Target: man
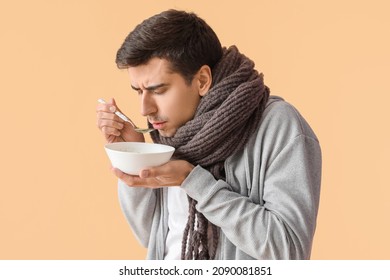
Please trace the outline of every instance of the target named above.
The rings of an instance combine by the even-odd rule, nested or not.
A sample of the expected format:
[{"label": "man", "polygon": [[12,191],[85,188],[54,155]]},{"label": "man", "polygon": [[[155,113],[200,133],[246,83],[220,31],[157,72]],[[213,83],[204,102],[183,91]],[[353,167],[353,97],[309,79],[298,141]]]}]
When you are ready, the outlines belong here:
[{"label": "man", "polygon": [[[118,68],[127,69],[132,87],[139,95],[141,114],[148,118],[148,124],[156,129],[151,135],[154,142],[174,146],[176,150],[173,159],[165,165],[141,170],[139,176],[131,176],[113,168],[113,172],[119,179],[119,196],[122,209],[136,237],[148,250],[147,259],[309,259],[316,223],[319,201],[321,174],[321,153],[319,143],[313,131],[295,108],[279,97],[269,95],[269,89],[263,84],[263,75],[254,70],[254,63],[235,47],[223,48],[213,30],[200,18],[194,14],[181,11],[169,10],[145,20],[130,33],[117,53],[116,61]],[[109,104],[99,104],[97,108],[98,126],[108,142],[131,141],[145,141],[143,135],[136,133],[130,125],[124,122],[113,113],[118,107],[113,98]]]}]

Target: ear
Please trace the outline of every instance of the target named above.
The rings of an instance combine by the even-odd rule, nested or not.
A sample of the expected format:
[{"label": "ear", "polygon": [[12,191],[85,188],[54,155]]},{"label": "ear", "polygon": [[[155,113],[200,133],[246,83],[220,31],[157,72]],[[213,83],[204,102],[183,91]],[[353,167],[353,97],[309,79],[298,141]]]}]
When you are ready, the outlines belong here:
[{"label": "ear", "polygon": [[206,95],[210,88],[212,83],[212,75],[210,67],[207,65],[203,65],[199,70],[197,74],[196,73],[197,81],[198,85],[199,95],[202,96]]}]

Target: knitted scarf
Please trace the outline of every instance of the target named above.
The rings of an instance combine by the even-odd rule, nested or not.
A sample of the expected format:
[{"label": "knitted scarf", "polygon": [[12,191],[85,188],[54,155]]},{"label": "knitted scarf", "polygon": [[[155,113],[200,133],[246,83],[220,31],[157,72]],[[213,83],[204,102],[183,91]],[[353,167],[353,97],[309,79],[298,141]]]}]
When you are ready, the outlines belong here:
[{"label": "knitted scarf", "polygon": [[[269,88],[263,84],[263,75],[258,73],[254,68],[254,62],[239,52],[235,45],[224,49],[222,58],[213,69],[213,83],[207,94],[201,99],[194,118],[178,129],[174,137],[163,137],[156,131],[151,133],[152,140],[156,143],[166,144],[175,147],[174,159],[183,159],[194,165],[199,165],[211,172],[216,179],[225,179],[224,168],[224,162],[232,154],[243,149],[248,140],[257,128],[270,93]],[[218,228],[207,220],[204,215],[196,210],[196,201],[189,197],[189,215],[182,242],[182,259],[214,259],[218,243]]]}]

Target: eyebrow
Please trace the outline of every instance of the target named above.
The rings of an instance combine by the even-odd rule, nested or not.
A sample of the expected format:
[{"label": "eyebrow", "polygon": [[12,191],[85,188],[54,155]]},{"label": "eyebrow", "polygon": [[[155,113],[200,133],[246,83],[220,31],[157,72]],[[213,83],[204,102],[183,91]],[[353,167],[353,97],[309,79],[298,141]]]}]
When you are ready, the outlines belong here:
[{"label": "eyebrow", "polygon": [[[169,85],[165,83],[161,83],[161,84],[154,85],[147,87],[145,87],[145,90],[150,91],[156,90],[156,89]],[[136,86],[131,85],[131,88],[137,91],[141,90],[139,89],[141,88],[134,87]]]}]

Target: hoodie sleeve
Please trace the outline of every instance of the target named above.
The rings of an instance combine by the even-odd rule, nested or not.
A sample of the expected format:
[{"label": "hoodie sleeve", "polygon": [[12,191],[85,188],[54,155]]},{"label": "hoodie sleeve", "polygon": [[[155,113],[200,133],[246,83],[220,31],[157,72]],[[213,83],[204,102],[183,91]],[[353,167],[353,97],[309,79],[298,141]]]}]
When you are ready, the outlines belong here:
[{"label": "hoodie sleeve", "polygon": [[120,205],[123,213],[133,232],[138,240],[144,247],[148,247],[149,243],[151,230],[153,221],[153,218],[157,203],[157,195],[156,190],[152,189],[137,187],[130,187],[125,184],[119,180],[118,183],[118,193]]}]

